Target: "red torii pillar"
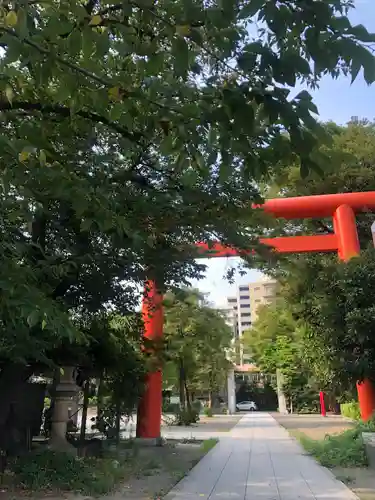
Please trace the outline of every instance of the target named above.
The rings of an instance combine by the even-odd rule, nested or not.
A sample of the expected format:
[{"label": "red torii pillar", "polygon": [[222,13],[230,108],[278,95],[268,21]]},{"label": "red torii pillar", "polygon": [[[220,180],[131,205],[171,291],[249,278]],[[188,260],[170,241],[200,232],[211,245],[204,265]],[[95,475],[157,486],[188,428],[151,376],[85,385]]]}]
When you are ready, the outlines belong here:
[{"label": "red torii pillar", "polygon": [[[253,208],[260,208],[274,217],[288,219],[321,218],[333,217],[334,233],[323,235],[284,237],[268,239],[260,239],[261,243],[269,246],[279,253],[324,252],[337,252],[340,260],[347,261],[360,254],[360,249],[355,218],[356,213],[375,211],[375,191],[369,192],[349,193],[283,198],[268,200],[262,205],[254,205]],[[162,378],[161,370],[149,374],[146,383],[146,389],[139,407],[137,429],[137,436],[143,438],[159,438],[161,432]],[[145,326],[145,337],[152,339],[162,338],[163,330],[162,296],[157,290],[154,282],[147,282],[142,309]],[[367,420],[371,417],[375,409],[375,391],[371,380],[365,380],[357,384],[358,396],[362,419]],[[218,242],[208,243],[196,243],[197,249],[200,257],[218,257],[239,256],[244,254],[233,248],[227,247]]]}]

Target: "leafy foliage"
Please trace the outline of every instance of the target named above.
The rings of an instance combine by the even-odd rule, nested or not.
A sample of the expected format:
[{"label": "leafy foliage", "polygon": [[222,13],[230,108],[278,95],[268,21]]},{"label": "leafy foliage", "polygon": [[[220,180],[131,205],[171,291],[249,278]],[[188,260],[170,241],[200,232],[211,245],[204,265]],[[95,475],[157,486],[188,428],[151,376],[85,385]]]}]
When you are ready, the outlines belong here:
[{"label": "leafy foliage", "polygon": [[17,458],[15,462],[11,464],[11,470],[14,475],[14,480],[30,491],[44,491],[52,489],[60,491],[73,491],[78,493],[98,495],[108,493],[124,476],[125,463],[111,457],[99,460],[78,458],[68,453],[59,453],[49,450],[39,450],[25,456]]},{"label": "leafy foliage", "polygon": [[361,418],[359,403],[355,401],[353,401],[348,403],[344,403],[340,405],[342,415],[353,420],[360,420]]},{"label": "leafy foliage", "polygon": [[323,466],[331,468],[334,467],[365,467],[368,463],[365,448],[362,438],[358,429],[351,429],[339,434],[331,436],[327,435],[324,440],[314,440],[302,434],[299,438],[303,447],[319,461]]},{"label": "leafy foliage", "polygon": [[[344,402],[353,399],[354,381],[373,376],[374,351],[372,339],[373,319],[371,296],[374,280],[374,252],[372,248],[370,226],[374,219],[369,212],[357,215],[357,223],[361,245],[365,250],[361,256],[346,264],[340,264],[335,255],[295,255],[276,257],[263,265],[267,271],[277,277],[283,285],[282,292],[284,302],[295,322],[305,324],[302,331],[303,357],[322,389],[332,391],[337,397],[340,393]],[[363,120],[354,119],[344,128],[331,123],[324,125],[332,138],[332,146],[323,145],[317,152],[324,151],[332,160],[323,178],[311,172],[306,181],[302,181],[297,174],[296,166],[281,167],[275,174],[273,183],[267,191],[272,195],[294,196],[303,195],[374,190],[375,127],[373,123]],[[285,234],[289,235],[327,233],[332,231],[332,220],[320,220],[272,221],[268,227],[275,234]]]},{"label": "leafy foliage", "polygon": [[314,378],[314,374],[305,359],[303,338],[305,325],[301,322],[296,321],[283,298],[279,298],[274,305],[263,306],[259,310],[258,317],[252,328],[244,333],[243,342],[244,349],[252,358],[261,371],[272,374],[279,371],[283,378],[283,390],[290,404],[294,411],[311,410],[315,409],[319,389]]},{"label": "leafy foliage", "polygon": [[[307,261],[303,268],[304,272],[305,286],[299,281],[298,292],[295,287],[291,294],[291,298],[296,313],[312,325],[311,336],[323,344],[327,352],[326,357],[331,358],[341,379],[353,382],[368,377],[372,379],[375,365],[374,334],[374,306],[371,297],[375,281],[375,253],[372,247],[348,263],[322,262],[317,275],[317,266]],[[299,298],[297,306],[296,292]]]},{"label": "leafy foliage", "polygon": [[[190,250],[184,252],[193,242],[214,236],[243,248],[254,234],[248,222],[249,201],[259,197],[256,181],[269,174],[275,166],[297,156],[304,175],[317,164],[311,153],[322,132],[311,115],[317,111],[306,90],[292,99],[286,86],[293,86],[298,79],[313,87],[326,74],[351,73],[354,80],[361,67],[368,82],[374,81],[374,60],[368,48],[374,37],[362,26],[352,26],[346,16],[351,1],[211,1],[207,3],[191,0],[154,2],[133,0],[120,3],[75,0],[64,2],[1,3],[0,41],[4,53],[0,61],[1,163],[0,231],[2,356],[11,359],[51,361],[48,355],[61,341],[86,340],[71,320],[75,315],[101,313],[109,305],[122,315],[133,309],[137,298],[132,284],[143,282],[146,273],[159,275],[161,267],[166,286],[200,273]],[[260,20],[263,27],[250,36],[247,27],[255,28]]]},{"label": "leafy foliage", "polygon": [[[166,372],[165,383],[179,388],[181,404],[189,406],[191,393],[198,391],[207,392],[211,395],[222,388],[230,365],[226,354],[230,347],[231,339],[231,330],[226,324],[224,319],[219,312],[209,307],[205,304],[202,296],[195,290],[181,289],[167,295],[165,302],[165,331],[168,348],[167,354],[169,367]],[[172,378],[167,376],[172,374]]]}]

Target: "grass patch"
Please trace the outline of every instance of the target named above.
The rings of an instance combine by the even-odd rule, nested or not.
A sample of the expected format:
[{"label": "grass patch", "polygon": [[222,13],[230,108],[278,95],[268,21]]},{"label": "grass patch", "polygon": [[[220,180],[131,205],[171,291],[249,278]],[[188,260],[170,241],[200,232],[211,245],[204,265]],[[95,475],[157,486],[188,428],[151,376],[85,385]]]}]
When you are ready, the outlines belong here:
[{"label": "grass patch", "polygon": [[375,417],[366,423],[360,422],[353,428],[335,435],[326,435],[324,439],[320,440],[315,440],[310,438],[301,432],[293,433],[295,437],[299,440],[306,451],[317,459],[322,465],[330,468],[339,467],[353,468],[356,467],[364,467],[368,466],[368,462],[364,443],[362,437],[362,432],[375,432]]},{"label": "grass patch", "polygon": [[350,429],[337,435],[328,435],[322,440],[314,440],[306,436],[302,433],[297,436],[302,445],[306,451],[317,459],[322,465],[330,468],[339,467],[366,467],[368,464],[364,444],[360,432],[356,429]]},{"label": "grass patch", "polygon": [[213,438],[209,438],[209,439],[203,441],[203,442],[201,445],[201,447],[204,453],[207,454],[211,449],[215,447],[218,442],[218,439]]},{"label": "grass patch", "polygon": [[17,458],[9,464],[9,469],[3,479],[3,484],[10,488],[20,488],[34,492],[72,492],[84,495],[100,496],[113,491],[118,484],[132,475],[153,475],[158,473],[159,464],[152,460],[143,463],[137,460],[137,454],[132,452],[127,454],[106,452],[104,458],[79,458],[68,453],[57,452],[45,449],[35,451]]}]

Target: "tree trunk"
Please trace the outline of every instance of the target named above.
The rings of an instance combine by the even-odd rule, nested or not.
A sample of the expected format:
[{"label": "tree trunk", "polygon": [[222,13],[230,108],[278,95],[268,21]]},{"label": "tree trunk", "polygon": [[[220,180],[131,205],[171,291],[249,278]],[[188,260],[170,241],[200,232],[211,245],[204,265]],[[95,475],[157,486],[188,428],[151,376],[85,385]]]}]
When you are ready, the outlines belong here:
[{"label": "tree trunk", "polygon": [[180,407],[184,409],[186,408],[185,386],[185,371],[183,361],[181,357],[179,360],[179,383]]},{"label": "tree trunk", "polygon": [[87,379],[84,384],[83,389],[83,399],[82,414],[81,419],[80,438],[80,442],[83,443],[85,442],[86,432],[87,420],[88,406],[89,402],[90,386],[90,379]]},{"label": "tree trunk", "polygon": [[116,443],[118,446],[120,441],[121,425],[121,407],[119,402],[117,400],[116,407],[115,427],[116,439]]},{"label": "tree trunk", "polygon": [[29,366],[16,364],[12,363],[8,363],[2,367],[0,374],[0,453],[9,454],[13,454],[21,448],[27,449],[27,441],[20,441],[20,431],[14,413],[14,402],[17,398],[22,397],[22,391],[27,380],[33,374],[33,368]]},{"label": "tree trunk", "polygon": [[97,416],[98,420],[101,418],[104,407],[104,392],[105,388],[104,383],[104,369],[100,376],[98,384],[97,395]]},{"label": "tree trunk", "polygon": [[23,385],[32,374],[34,370],[30,366],[8,363],[2,369],[0,373],[0,399],[1,403],[0,408],[0,428],[7,420],[10,407],[18,388]]},{"label": "tree trunk", "polygon": [[186,400],[187,409],[190,411],[191,409],[191,400],[190,393],[188,387],[186,378],[186,374],[185,373],[184,388],[185,388]]},{"label": "tree trunk", "polygon": [[213,395],[211,390],[209,391],[208,400],[208,408],[212,408]]}]

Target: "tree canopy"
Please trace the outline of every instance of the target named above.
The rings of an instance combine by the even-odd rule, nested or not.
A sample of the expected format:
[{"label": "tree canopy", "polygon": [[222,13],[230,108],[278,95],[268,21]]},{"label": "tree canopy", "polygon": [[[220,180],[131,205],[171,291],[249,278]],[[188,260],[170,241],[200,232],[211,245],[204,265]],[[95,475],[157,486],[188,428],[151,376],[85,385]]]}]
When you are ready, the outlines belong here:
[{"label": "tree canopy", "polygon": [[110,307],[123,314],[133,309],[137,299],[133,284],[143,282],[147,274],[161,275],[167,287],[199,273],[190,244],[213,236],[243,248],[254,234],[249,221],[250,201],[259,198],[258,182],[280,165],[294,158],[304,175],[320,164],[313,150],[323,133],[314,118],[315,107],[307,90],[295,96],[288,90],[301,80],[307,88],[316,86],[323,75],[351,74],[354,80],[362,68],[367,83],[374,81],[374,61],[369,48],[375,37],[362,26],[352,26],[347,17],[351,1],[259,1],[141,0],[117,2],[45,0],[1,3],[0,43],[2,47],[0,88],[1,132],[0,137],[1,173],[1,324],[6,357],[13,360],[39,359],[62,341],[84,340],[84,334],[75,326],[74,317],[86,313],[94,314]]},{"label": "tree canopy", "polygon": [[[370,212],[357,215],[357,224],[362,247],[362,254],[348,263],[340,263],[335,255],[292,255],[276,257],[263,266],[282,282],[283,311],[275,317],[275,311],[266,315],[267,331],[273,333],[276,324],[283,332],[283,314],[287,313],[295,323],[304,325],[301,338],[303,358],[322,389],[328,388],[337,394],[353,388],[356,381],[366,378],[374,378],[373,319],[372,289],[374,285],[374,267],[375,257],[370,228],[373,218]],[[332,137],[332,145],[321,147],[332,160],[323,178],[313,173],[303,182],[296,174],[296,166],[281,168],[274,178],[274,184],[270,186],[270,192],[290,196],[342,192],[375,190],[374,177],[375,153],[375,124],[365,120],[352,119],[346,126],[338,126],[332,123],[324,125]],[[332,232],[332,220],[323,220],[271,221],[269,228],[275,234],[314,234]]]},{"label": "tree canopy", "polygon": [[166,352],[167,360],[164,376],[164,382],[167,387],[179,390],[181,406],[190,405],[192,393],[201,392],[207,393],[211,401],[214,392],[219,392],[225,384],[227,373],[230,366],[230,353],[232,333],[220,312],[208,306],[199,292],[193,289],[180,289],[166,295],[165,304],[165,330],[167,350]]}]

